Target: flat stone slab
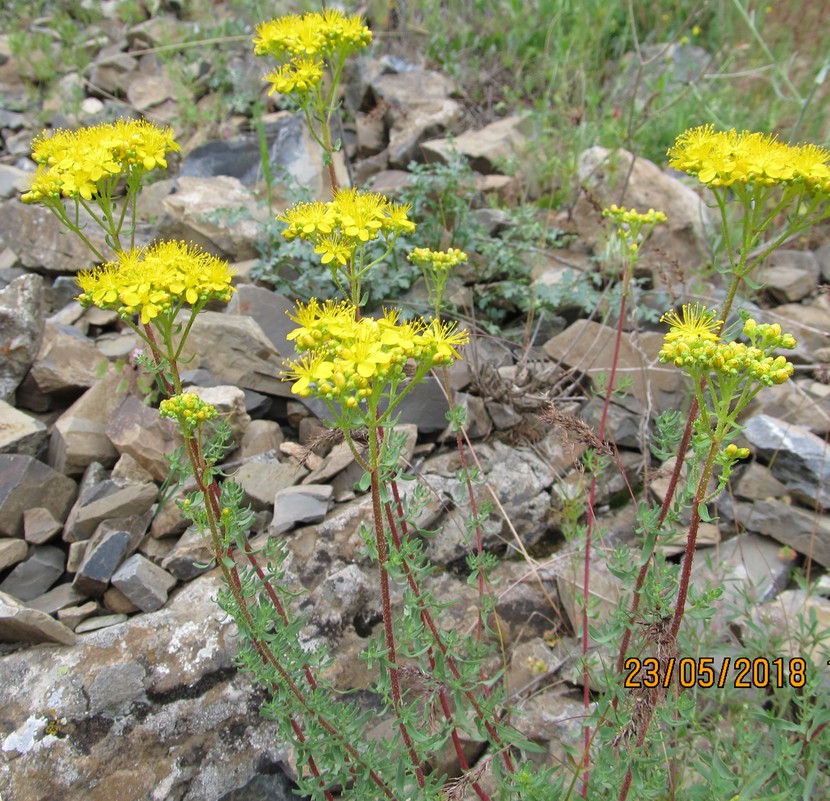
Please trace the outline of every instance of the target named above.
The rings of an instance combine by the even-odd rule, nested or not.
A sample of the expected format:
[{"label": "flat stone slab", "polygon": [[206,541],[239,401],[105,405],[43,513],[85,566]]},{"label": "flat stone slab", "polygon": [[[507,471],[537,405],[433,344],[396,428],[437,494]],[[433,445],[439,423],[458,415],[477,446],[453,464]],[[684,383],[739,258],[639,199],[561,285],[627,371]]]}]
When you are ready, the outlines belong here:
[{"label": "flat stone slab", "polygon": [[333,487],[329,485],[302,485],[282,489],[276,495],[274,506],[274,515],[270,528],[271,534],[281,534],[299,524],[318,523],[323,521],[333,502]]},{"label": "flat stone slab", "polygon": [[71,646],[75,641],[75,634],[66,626],[45,613],[22,604],[12,596],[0,592],[0,642],[57,643]]}]

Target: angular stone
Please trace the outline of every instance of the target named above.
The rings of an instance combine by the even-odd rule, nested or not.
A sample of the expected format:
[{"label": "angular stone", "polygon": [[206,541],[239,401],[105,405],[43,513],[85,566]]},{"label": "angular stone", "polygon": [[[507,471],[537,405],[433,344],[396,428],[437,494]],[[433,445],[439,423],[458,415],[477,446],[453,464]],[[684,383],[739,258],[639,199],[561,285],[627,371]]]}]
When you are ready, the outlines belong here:
[{"label": "angular stone", "polygon": [[770,469],[753,460],[738,476],[732,483],[734,496],[738,498],[750,500],[761,500],[780,499],[787,495],[787,487],[772,475]]},{"label": "angular stone", "polygon": [[[589,192],[581,193],[574,210],[574,219],[578,221],[580,239],[595,245],[599,242],[604,226],[603,220],[594,210],[594,203],[603,208],[615,203],[645,211],[651,208],[663,211],[667,216],[667,222],[658,226],[650,236],[649,247],[643,251],[642,267],[658,263],[701,264],[708,260],[706,225],[710,215],[705,203],[696,191],[646,159],[636,157],[624,149],[611,150],[601,147],[593,147],[580,154],[578,161],[578,177]],[[624,184],[626,194],[621,199],[620,192]]]},{"label": "angular stone", "polygon": [[4,401],[0,400],[0,453],[17,453],[37,457],[45,445],[47,433],[47,428],[42,422],[16,409]]},{"label": "angular stone", "polygon": [[271,451],[277,451],[284,441],[285,437],[278,423],[271,420],[252,420],[243,437],[240,445],[239,456],[242,460]]},{"label": "angular stone", "polygon": [[[169,217],[163,224],[161,235],[165,238],[180,239],[194,243],[209,251],[232,261],[242,261],[258,257],[257,243],[261,235],[263,219],[263,209],[259,207],[250,191],[237,179],[227,176],[199,178],[182,175],[176,180],[176,192],[165,197],[162,204]],[[232,208],[234,216],[231,221],[228,217],[228,212]],[[245,214],[239,214],[238,209],[244,209]]]},{"label": "angular stone", "polygon": [[14,454],[0,454],[0,536],[22,537],[24,532],[23,523],[23,514],[25,509],[40,506],[47,508],[57,520],[64,520],[74,499],[77,489],[76,482],[29,456]]},{"label": "angular stone", "polygon": [[764,289],[768,292],[780,303],[799,302],[817,289],[820,270],[817,258],[809,251],[797,251],[785,249],[777,249],[770,255],[768,265],[759,271],[758,279],[765,284]]},{"label": "angular stone", "polygon": [[0,345],[3,349],[4,358],[0,362],[0,400],[9,402],[13,400],[15,391],[29,370],[38,352],[42,336],[44,308],[43,280],[39,275],[29,274],[14,279],[0,294]]},{"label": "angular stone", "polygon": [[255,511],[273,508],[274,500],[277,493],[300,482],[308,474],[308,469],[292,461],[279,461],[273,451],[252,458],[237,469],[234,475],[234,481],[241,486],[245,494],[245,503],[250,504]]},{"label": "angular stone", "polygon": [[96,631],[125,623],[128,619],[127,614],[114,614],[112,615],[102,615],[88,618],[76,625],[75,632],[77,634],[86,633]]},{"label": "angular stone", "polygon": [[318,523],[324,520],[333,502],[333,488],[329,485],[302,485],[294,487],[288,487],[277,492],[274,502],[274,516],[269,530],[272,535],[284,533],[299,524],[312,523]]},{"label": "angular stone", "polygon": [[[16,197],[0,204],[0,239],[18,254],[24,267],[38,271],[53,274],[73,274],[82,269],[89,269],[94,266],[95,258],[78,237],[67,235],[66,230],[49,210],[41,206],[23,204]],[[103,242],[103,233],[99,236],[95,226],[89,226],[85,232],[99,248],[107,249]]]},{"label": "angular stone", "polygon": [[252,419],[245,408],[245,393],[236,386],[221,386],[205,387],[193,386],[187,388],[187,392],[192,392],[199,396],[202,400],[214,406],[221,419],[229,424],[231,429],[230,449],[238,447]]},{"label": "angular stone", "polygon": [[107,428],[114,412],[126,397],[118,391],[123,378],[113,370],[93,385],[64,412],[55,422],[50,439],[48,461],[57,470],[67,475],[80,475],[91,462],[98,462],[106,466],[114,464],[118,456],[118,452],[107,435]]},{"label": "angular stone", "polygon": [[135,551],[143,536],[146,529],[147,518],[124,518],[108,520],[99,526],[90,540],[85,551],[84,558],[79,567],[72,584],[75,589],[87,597],[98,597],[104,593],[113,575],[125,559]]},{"label": "angular stone", "polygon": [[25,541],[17,538],[11,539],[0,539],[0,572],[17,564],[27,557],[29,547]]},{"label": "angular stone", "polygon": [[782,384],[767,387],[754,398],[741,415],[745,419],[753,415],[763,414],[776,418],[788,424],[794,424],[810,431],[823,439],[823,435],[830,430],[830,396],[816,395],[815,391],[807,391],[807,386],[814,389],[821,385],[830,390],[830,386],[796,379],[787,381]]},{"label": "angular stone", "polygon": [[830,516],[816,514],[777,500],[759,500],[750,504],[739,502],[732,504],[732,514],[737,522],[745,529],[772,538],[780,543],[788,545],[801,554],[809,556],[815,561],[826,568],[830,568]]},{"label": "angular stone", "polygon": [[354,463],[354,456],[347,443],[341,442],[334,446],[330,452],[324,457],[322,463],[305,477],[302,481],[303,484],[324,484]]},{"label": "angular stone", "polygon": [[155,484],[136,484],[120,488],[83,506],[79,510],[71,531],[72,542],[91,537],[100,523],[111,519],[143,515],[148,512],[158,496],[158,489]]},{"label": "angular stone", "polygon": [[57,611],[57,616],[59,621],[74,631],[79,623],[96,614],[100,607],[96,601],[89,601],[80,605],[66,607]]},{"label": "angular stone", "polygon": [[127,87],[127,99],[133,107],[142,112],[170,100],[174,100],[176,96],[176,87],[164,69],[153,71],[153,74],[133,73]]},{"label": "angular stone", "polygon": [[111,474],[111,478],[115,481],[122,484],[139,484],[152,482],[154,479],[151,473],[143,467],[128,453],[123,453],[118,459],[113,468]]},{"label": "angular stone", "polygon": [[213,566],[213,554],[207,540],[207,535],[190,526],[185,532],[173,548],[164,558],[161,563],[161,567],[169,572],[177,579],[181,581],[189,581],[205,572]]},{"label": "angular stone", "polygon": [[49,545],[34,545],[26,558],[12,570],[0,586],[0,591],[7,593],[23,601],[30,601],[47,591],[63,574],[66,563],[66,556],[62,550]]},{"label": "angular stone", "polygon": [[811,507],[818,503],[822,509],[830,509],[830,448],[824,440],[807,430],[766,415],[757,415],[745,421],[743,434],[758,455],[769,461],[772,474],[786,485],[792,495]]},{"label": "angular stone", "polygon": [[98,382],[101,365],[105,360],[89,339],[70,326],[46,322],[40,348],[30,371],[30,376],[39,391],[46,394],[76,393],[86,388],[92,387]]},{"label": "angular stone", "polygon": [[256,322],[250,317],[206,311],[200,314],[193,325],[182,353],[182,361],[191,360],[192,368],[205,367],[218,380],[238,387],[281,397],[291,397],[290,384],[281,381],[280,374],[283,368],[282,358]]},{"label": "angular stone", "polygon": [[69,543],[68,553],[66,567],[67,573],[76,573],[83,561],[89,540],[80,541]]},{"label": "angular stone", "polygon": [[112,577],[112,583],[118,589],[131,601],[144,612],[151,612],[160,609],[167,601],[169,591],[176,585],[176,578],[165,570],[157,566],[139,554],[135,554],[126,560]]},{"label": "angular stone", "polygon": [[24,511],[24,535],[26,542],[36,545],[44,544],[55,537],[63,529],[63,524],[55,519],[50,510],[43,507],[33,507]]},{"label": "angular stone", "polygon": [[[663,341],[662,334],[655,332],[642,332],[638,336],[624,331],[620,346],[617,380],[624,376],[631,376],[632,382],[629,391],[645,408],[650,405],[657,412],[679,407],[684,392],[675,372],[665,369],[655,360]],[[543,347],[546,354],[562,367],[578,370],[587,374],[595,385],[599,374],[607,375],[611,367],[617,330],[591,320],[579,319],[564,331],[546,342]]]},{"label": "angular stone", "polygon": [[278,353],[293,353],[293,344],[287,340],[287,335],[298,326],[288,315],[296,312],[296,304],[277,292],[252,284],[240,284],[226,308],[228,314],[251,317],[260,327]]},{"label": "angular stone", "polygon": [[457,153],[465,157],[473,170],[486,174],[503,171],[505,165],[514,161],[520,156],[526,140],[526,133],[530,130],[527,116],[512,115],[495,121],[481,129],[465,131],[451,140],[444,138],[423,142],[421,146],[427,161],[439,160],[446,163]]},{"label": "angular stone", "polygon": [[139,611],[138,607],[117,588],[111,585],[102,596],[103,607],[116,615],[128,615]]},{"label": "angular stone", "polygon": [[85,600],[86,596],[76,591],[70,583],[61,584],[42,594],[30,600],[27,604],[32,608],[53,615],[67,607],[75,605]]},{"label": "angular stone", "polygon": [[113,413],[106,430],[106,435],[119,453],[128,453],[158,481],[165,481],[169,472],[169,464],[165,456],[177,447],[180,441],[177,437],[175,424],[170,420],[160,418],[158,410],[143,404],[138,398],[131,394],[124,397]]},{"label": "angular stone", "polygon": [[0,592],[0,642],[56,643],[70,645],[75,643],[75,636],[71,629],[45,613],[26,606],[10,595]]},{"label": "angular stone", "polygon": [[[478,396],[463,392],[456,392],[454,399],[456,405],[464,408],[466,416],[465,431],[469,439],[484,439],[492,433],[493,423],[487,412],[484,400]],[[455,440],[455,433],[450,424],[444,432],[441,438]]]}]

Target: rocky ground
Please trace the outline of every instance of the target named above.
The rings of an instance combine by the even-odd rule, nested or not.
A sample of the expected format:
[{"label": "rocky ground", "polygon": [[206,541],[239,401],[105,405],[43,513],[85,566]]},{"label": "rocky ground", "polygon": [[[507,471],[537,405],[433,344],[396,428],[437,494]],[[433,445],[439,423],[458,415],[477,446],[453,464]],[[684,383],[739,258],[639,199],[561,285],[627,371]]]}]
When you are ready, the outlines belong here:
[{"label": "rocky ground", "polygon": [[[208,801],[290,797],[283,771],[291,772],[290,751],[256,713],[261,692],[232,667],[234,629],[211,600],[220,585],[199,533],[189,529],[164,486],[174,431],[143,398],[141,376],[131,359],[138,340],[113,314],[78,306],[73,274],[93,262],[47,211],[18,201],[30,170],[29,143],[40,129],[18,64],[0,39],[0,640],[2,758],[0,794],[16,801],[50,798]],[[333,679],[342,689],[369,686],[358,655],[379,614],[375,575],[358,535],[369,501],[355,489],[357,467],[342,445],[306,456],[322,426],[314,406],[300,404],[280,379],[292,302],[251,278],[265,219],[258,141],[232,122],[222,137],[186,141],[180,164],[143,195],[141,236],[190,239],[235,263],[237,293],[229,306],[202,314],[192,333],[186,381],[232,421],[235,448],[226,463],[256,514],[255,536],[283,538],[291,554],[290,570],[308,591],[309,635],[325,640],[338,657]],[[522,345],[478,331],[452,376],[457,401],[467,406],[470,438],[503,510],[487,521],[487,545],[506,556],[495,572],[520,728],[554,753],[579,728],[580,702],[572,680],[574,601],[582,592],[578,559],[562,537],[563,510],[583,485],[577,462],[583,445],[537,416],[547,398],[595,427],[612,352],[614,321],[564,308]],[[766,288],[741,303],[795,333],[795,380],[762,394],[744,423],[753,458],[741,467],[700,541],[695,581],[718,580],[727,589],[711,629],[728,646],[737,598],[755,599],[747,614],[758,625],[787,626],[809,605],[823,626],[830,626],[830,583],[822,577],[812,598],[793,588],[792,570],[815,581],[830,565],[830,295],[830,247],[820,235],[779,250],[764,269]],[[346,99],[354,115],[344,128],[351,179],[393,195],[408,183],[410,161],[447,159],[447,132],[477,173],[473,213],[493,232],[503,221],[489,200],[533,196],[533,165],[504,176],[500,166],[522,160],[525,120],[511,116],[474,130],[449,79],[388,57],[364,59],[350,81]],[[643,267],[642,309],[662,311],[679,298],[717,305],[721,284],[696,272],[707,261],[708,209],[693,189],[657,165],[594,147],[580,158],[581,198],[555,221],[570,232],[567,249],[543,252],[528,266],[537,285],[553,286],[575,272],[598,272],[602,237],[597,207],[615,202],[666,211],[670,223],[656,234]],[[468,549],[456,456],[443,443],[446,400],[430,383],[412,397],[403,415],[411,462],[435,493],[428,526],[442,532],[428,543],[439,598],[456,600],[443,623],[463,626],[474,600],[459,569]],[[101,26],[101,55],[80,81],[86,96],[77,115],[46,109],[50,124],[64,127],[136,112],[161,123],[173,119],[181,100],[159,61],[143,53],[175,19],[162,17],[134,27]],[[650,423],[659,412],[688,405],[688,392],[674,371],[656,363],[660,327],[643,321],[626,330],[619,365],[631,388],[611,404],[610,431],[629,483],[659,499],[670,466],[652,463],[647,446]],[[299,117],[277,110],[264,117],[272,162],[324,198],[324,169]],[[607,536],[598,548],[592,588],[603,608],[622,592],[601,556],[614,542],[633,539],[633,512],[621,474],[612,472],[601,482],[597,513]],[[456,286],[462,304],[487,289],[471,274]],[[812,655],[820,666],[829,657],[827,641]]]}]

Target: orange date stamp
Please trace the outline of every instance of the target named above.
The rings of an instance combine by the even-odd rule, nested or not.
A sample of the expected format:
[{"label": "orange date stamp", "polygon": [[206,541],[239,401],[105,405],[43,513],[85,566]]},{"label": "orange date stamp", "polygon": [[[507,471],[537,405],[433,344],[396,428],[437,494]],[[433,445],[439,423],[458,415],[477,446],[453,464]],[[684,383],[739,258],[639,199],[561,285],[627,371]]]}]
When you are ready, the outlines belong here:
[{"label": "orange date stamp", "polygon": [[734,658],[725,657],[717,667],[714,657],[684,658],[671,657],[663,664],[655,657],[643,658],[632,657],[625,660],[624,668],[624,688],[629,689],[668,687],[676,680],[682,688],[698,687],[723,689],[730,686],[739,689],[792,687],[801,688],[805,686],[807,665],[802,657],[787,658],[781,657],[773,658],[759,657],[752,659],[745,657]]}]

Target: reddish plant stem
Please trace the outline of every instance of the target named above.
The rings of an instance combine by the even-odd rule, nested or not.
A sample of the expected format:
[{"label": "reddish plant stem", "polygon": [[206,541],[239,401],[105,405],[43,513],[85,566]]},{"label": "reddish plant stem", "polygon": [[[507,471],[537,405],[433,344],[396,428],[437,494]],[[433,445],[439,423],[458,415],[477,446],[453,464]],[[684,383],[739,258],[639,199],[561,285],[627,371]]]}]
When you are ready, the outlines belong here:
[{"label": "reddish plant stem", "polygon": [[[409,584],[416,598],[424,624],[429,630],[437,647],[445,659],[450,670],[456,680],[462,678],[454,659],[446,647],[430,612],[423,602],[418,585],[412,573],[408,561],[404,558],[402,565]],[[492,741],[500,750],[506,769],[511,773],[515,772],[515,767],[511,758],[492,723],[487,720],[480,705],[471,690],[465,689],[464,694],[478,718],[482,722]],[[393,496],[396,505],[398,518],[401,522],[401,529],[404,536],[408,536],[402,502],[396,480],[391,482]]]},{"label": "reddish plant stem", "polygon": [[[334,801],[333,793],[330,790],[324,789],[324,783],[317,767],[316,762],[313,756],[309,754],[308,761],[309,768],[314,776],[318,781],[327,801]],[[305,741],[305,737],[301,728],[294,717],[290,716],[290,723],[298,742],[304,745]]]},{"label": "reddish plant stem", "polygon": [[[401,715],[402,701],[395,645],[389,576],[386,566],[388,559],[388,552],[381,505],[380,484],[377,465],[373,465],[370,474],[373,515],[379,572],[385,642],[387,651],[387,659],[390,664],[389,671],[393,705],[397,714],[399,731],[412,763],[419,786],[423,789],[425,785],[424,772],[409,732]],[[370,431],[370,437],[374,437],[375,445],[374,449],[376,457],[380,442],[376,431]]]},{"label": "reddish plant stem", "polygon": [[[402,545],[401,532],[405,538],[408,534],[405,520],[402,513],[402,506],[397,484],[393,482],[393,493],[400,517],[400,532],[396,522],[390,502],[385,503],[386,516],[393,542],[400,551]],[[455,725],[445,689],[439,690],[439,698],[445,719],[451,727],[451,737],[460,767],[465,772],[469,772],[469,766]],[[427,611],[422,603],[418,586],[409,568],[408,562],[405,558],[402,563],[410,587],[418,602],[420,616],[424,626],[429,626],[426,619]],[[482,801],[491,801],[489,796],[476,781],[471,786]],[[431,645],[427,651],[430,668],[434,672],[436,665],[433,648]]]}]

